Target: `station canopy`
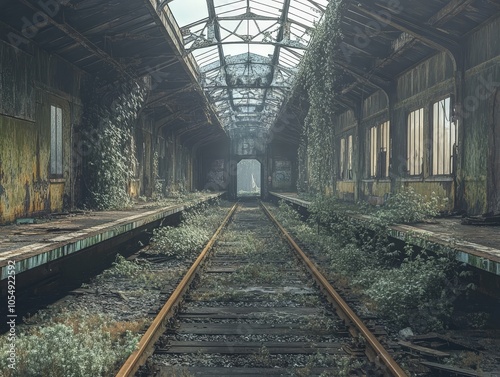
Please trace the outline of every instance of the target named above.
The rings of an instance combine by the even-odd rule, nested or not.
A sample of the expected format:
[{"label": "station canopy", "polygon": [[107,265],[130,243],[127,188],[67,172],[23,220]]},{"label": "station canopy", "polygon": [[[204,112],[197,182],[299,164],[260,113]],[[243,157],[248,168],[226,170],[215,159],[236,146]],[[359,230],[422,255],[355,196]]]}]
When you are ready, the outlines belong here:
[{"label": "station canopy", "polygon": [[200,84],[214,103],[225,131],[241,128],[269,129],[275,121],[285,98],[289,93],[300,62],[309,44],[314,27],[321,19],[328,4],[328,0],[167,0],[166,4],[170,9],[181,29],[183,35],[185,52],[194,56],[200,71]]}]

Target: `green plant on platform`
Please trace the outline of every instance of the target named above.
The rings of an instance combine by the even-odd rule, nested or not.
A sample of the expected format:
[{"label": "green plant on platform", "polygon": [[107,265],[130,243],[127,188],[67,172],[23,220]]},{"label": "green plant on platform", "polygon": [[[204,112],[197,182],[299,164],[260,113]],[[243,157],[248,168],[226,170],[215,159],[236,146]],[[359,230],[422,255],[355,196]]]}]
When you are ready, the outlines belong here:
[{"label": "green plant on platform", "polygon": [[399,223],[408,224],[421,222],[437,216],[446,206],[446,199],[441,199],[433,192],[430,198],[423,196],[416,192],[412,187],[402,189],[397,193],[389,197],[385,204],[375,215],[380,220],[388,224]]}]

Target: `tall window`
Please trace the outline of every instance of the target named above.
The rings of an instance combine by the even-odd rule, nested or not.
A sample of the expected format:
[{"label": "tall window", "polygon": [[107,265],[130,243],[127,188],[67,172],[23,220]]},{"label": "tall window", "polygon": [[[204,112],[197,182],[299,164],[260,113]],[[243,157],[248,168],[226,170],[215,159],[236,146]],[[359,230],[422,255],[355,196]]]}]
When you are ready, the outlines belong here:
[{"label": "tall window", "polygon": [[422,108],[409,114],[408,118],[407,137],[407,155],[408,173],[411,175],[420,175],[423,171],[423,158],[424,146],[423,131],[424,109]]},{"label": "tall window", "polygon": [[353,151],[353,137],[354,136],[350,135],[344,138],[341,138],[340,143],[340,154],[339,158],[340,170],[339,168],[340,174],[340,179],[344,179],[349,180],[353,178],[352,165],[353,161],[352,157]]},{"label": "tall window", "polygon": [[63,148],[62,137],[62,109],[55,106],[51,106],[51,144],[50,167],[50,171],[51,175],[63,176],[63,161],[62,152]]},{"label": "tall window", "polygon": [[344,179],[345,175],[345,166],[346,144],[346,140],[345,138],[341,138],[340,143],[340,151],[339,162],[340,166],[339,173],[339,177],[340,179]]},{"label": "tall window", "polygon": [[370,128],[370,177],[377,177],[384,178],[389,176],[389,145],[390,141],[389,136],[389,121]]},{"label": "tall window", "polygon": [[433,134],[432,165],[432,175],[447,175],[453,173],[453,166],[454,148],[456,141],[456,126],[451,119],[451,102],[450,97],[434,103],[433,108],[432,130]]}]

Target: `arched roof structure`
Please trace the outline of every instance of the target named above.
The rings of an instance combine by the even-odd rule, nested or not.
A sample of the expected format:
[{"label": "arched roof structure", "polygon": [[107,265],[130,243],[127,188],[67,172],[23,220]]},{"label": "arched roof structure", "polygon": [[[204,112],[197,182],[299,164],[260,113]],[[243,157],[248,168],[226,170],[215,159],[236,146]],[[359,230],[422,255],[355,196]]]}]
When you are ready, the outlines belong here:
[{"label": "arched roof structure", "polygon": [[309,44],[314,27],[321,19],[329,0],[191,0],[188,7],[184,0],[167,0],[162,5],[170,9],[181,29],[184,40],[184,49],[186,54],[192,54],[198,64],[200,72],[200,84],[213,102],[223,127],[228,131],[243,128],[268,130],[275,122],[282,105],[289,92],[299,64]]}]

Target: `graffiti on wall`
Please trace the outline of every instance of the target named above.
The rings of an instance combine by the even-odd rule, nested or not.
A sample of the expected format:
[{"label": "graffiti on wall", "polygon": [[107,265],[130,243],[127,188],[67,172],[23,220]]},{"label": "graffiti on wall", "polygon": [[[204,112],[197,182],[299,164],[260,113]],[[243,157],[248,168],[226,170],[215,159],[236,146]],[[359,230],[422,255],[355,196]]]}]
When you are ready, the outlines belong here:
[{"label": "graffiti on wall", "polygon": [[272,183],[273,189],[278,190],[290,190],[292,185],[292,168],[291,161],[287,160],[279,159],[274,160],[273,172]]}]

